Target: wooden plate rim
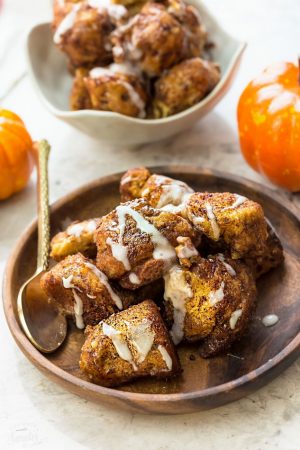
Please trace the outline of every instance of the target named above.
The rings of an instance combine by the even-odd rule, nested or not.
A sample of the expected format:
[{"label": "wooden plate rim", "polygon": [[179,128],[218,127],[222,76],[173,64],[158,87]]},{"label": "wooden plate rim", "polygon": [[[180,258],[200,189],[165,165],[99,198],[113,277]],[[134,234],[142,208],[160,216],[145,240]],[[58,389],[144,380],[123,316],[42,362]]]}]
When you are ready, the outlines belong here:
[{"label": "wooden plate rim", "polygon": [[[121,400],[128,400],[146,402],[150,400],[154,403],[175,402],[193,399],[208,398],[224,392],[229,392],[239,387],[248,385],[252,380],[261,378],[266,372],[270,372],[283,362],[288,356],[292,356],[289,365],[294,361],[300,352],[300,331],[284,349],[263,365],[240,377],[222,384],[201,390],[185,393],[161,394],[137,393],[118,390],[97,385],[81,379],[69,373],[52,363],[32,345],[23,332],[14,314],[10,314],[13,300],[10,291],[15,262],[29,236],[33,233],[37,226],[36,218],[24,231],[17,242],[9,258],[5,268],[3,284],[3,303],[6,320],[11,333],[18,346],[28,359],[41,370],[46,373],[51,372],[57,380],[63,379],[70,386],[75,385],[81,390],[91,391],[104,396],[116,397]],[[277,202],[285,211],[300,223],[300,213],[292,202],[271,189],[259,183],[232,174],[190,165],[149,166],[151,171],[161,173],[184,173],[216,177],[225,181],[229,180],[242,185],[246,185],[255,191],[260,191],[273,202]],[[118,181],[124,172],[121,172],[106,176],[85,184],[62,197],[51,205],[51,212],[55,211],[67,202],[71,201],[78,195],[102,185]]]}]

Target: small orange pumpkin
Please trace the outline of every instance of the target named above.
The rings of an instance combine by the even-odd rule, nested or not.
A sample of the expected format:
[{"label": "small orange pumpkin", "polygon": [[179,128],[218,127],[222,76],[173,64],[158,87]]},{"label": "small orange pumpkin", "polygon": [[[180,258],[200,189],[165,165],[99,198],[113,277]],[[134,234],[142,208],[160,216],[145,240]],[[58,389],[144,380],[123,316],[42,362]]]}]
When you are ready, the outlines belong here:
[{"label": "small orange pumpkin", "polygon": [[246,160],[253,169],[263,174],[274,183],[291,191],[300,191],[300,99],[299,68],[291,63],[277,63],[266,69],[263,73],[248,84],[240,98],[237,111],[240,143],[242,152]]},{"label": "small orange pumpkin", "polygon": [[0,200],[6,199],[15,193],[23,189],[26,185],[30,177],[34,164],[34,159],[32,151],[33,142],[22,120],[14,113],[4,109],[0,109]]}]

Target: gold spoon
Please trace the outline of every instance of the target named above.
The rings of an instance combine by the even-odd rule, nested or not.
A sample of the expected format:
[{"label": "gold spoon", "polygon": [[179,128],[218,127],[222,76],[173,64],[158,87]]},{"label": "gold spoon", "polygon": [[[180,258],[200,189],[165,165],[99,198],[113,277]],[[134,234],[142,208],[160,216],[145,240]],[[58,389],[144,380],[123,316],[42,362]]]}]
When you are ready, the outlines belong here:
[{"label": "gold spoon", "polygon": [[50,242],[50,232],[48,188],[48,159],[50,150],[50,146],[46,140],[42,140],[36,144],[38,159],[37,169],[38,177],[38,244],[37,267],[36,271],[32,277],[24,283],[19,292],[17,302],[19,318],[23,329],[28,338],[37,349],[45,353],[50,353],[58,349],[65,339],[67,331],[67,322],[65,316],[61,314],[56,305],[42,291],[40,287],[40,279],[43,274],[48,268]]}]

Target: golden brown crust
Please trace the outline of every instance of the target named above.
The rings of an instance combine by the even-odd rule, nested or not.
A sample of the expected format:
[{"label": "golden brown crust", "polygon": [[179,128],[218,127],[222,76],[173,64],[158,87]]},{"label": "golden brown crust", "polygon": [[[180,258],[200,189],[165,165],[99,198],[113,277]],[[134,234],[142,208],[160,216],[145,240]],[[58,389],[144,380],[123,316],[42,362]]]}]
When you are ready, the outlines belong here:
[{"label": "golden brown crust", "polygon": [[126,202],[141,197],[141,191],[144,185],[151,174],[147,168],[143,167],[136,167],[138,168],[133,168],[124,173],[121,179],[120,184],[120,188],[121,202]]},{"label": "golden brown crust", "polygon": [[[263,253],[268,235],[267,231],[267,227],[262,207],[257,203],[251,200],[247,199],[236,207],[232,207],[239,198],[236,194],[226,193],[196,193],[190,196],[186,206],[186,214],[189,221],[211,241],[217,242],[223,250],[227,249],[230,253],[232,258],[237,259],[247,256],[257,256]],[[209,219],[209,208],[211,217]]]},{"label": "golden brown crust", "polygon": [[219,66],[214,63],[195,57],[197,58],[188,59],[174,66],[163,74],[155,83],[155,94],[153,104],[153,112],[155,118],[159,118],[173,115],[190,107],[197,103],[210,92],[220,80],[220,73]]},{"label": "golden brown crust", "polygon": [[[256,290],[255,282],[251,272],[243,262],[226,259],[226,263],[230,265],[234,272],[230,273],[222,261],[217,256],[213,256],[208,259],[198,257],[198,261],[193,263],[189,269],[182,267],[175,268],[180,271],[187,286],[183,292],[189,293],[185,300],[184,334],[183,339],[190,342],[201,341],[201,354],[206,357],[216,354],[230,346],[232,342],[238,339],[245,333],[255,306]],[[172,302],[169,298],[166,304],[166,318],[169,323],[174,310]],[[240,315],[232,328],[231,316],[236,314]],[[171,271],[168,277],[173,277],[175,273]],[[170,283],[167,277],[165,282]],[[172,291],[167,291],[168,295]]]},{"label": "golden brown crust", "polygon": [[[155,259],[153,255],[155,247],[150,233],[141,230],[137,227],[136,220],[130,215],[126,214],[125,226],[121,244],[127,255],[130,267],[125,268],[124,262],[117,259],[112,253],[112,247],[111,243],[117,244],[119,239],[120,231],[120,227],[118,215],[118,211],[114,210],[108,215],[103,217],[99,226],[96,231],[97,257],[97,266],[107,274],[108,278],[118,279],[122,287],[129,289],[135,289],[140,286],[160,278],[166,269],[176,258],[175,250],[168,260]],[[193,241],[198,241],[198,236],[188,222],[184,219],[172,213],[167,212],[152,208],[142,199],[121,204],[122,211],[128,207],[143,217],[145,221],[156,228],[171,249],[177,245],[177,236],[189,236]],[[139,278],[139,284],[131,283],[130,276],[133,272]]]},{"label": "golden brown crust", "polygon": [[[88,377],[93,382],[106,386],[117,386],[126,382],[145,376],[162,377],[166,378],[174,376],[181,372],[180,364],[174,347],[169,337],[168,333],[159,313],[157,306],[152,301],[148,300],[140,304],[132,307],[127,310],[112,316],[105,320],[105,324],[113,328],[119,335],[119,339],[126,345],[132,360],[131,362],[120,357],[114,344],[111,338],[103,333],[103,322],[96,326],[87,330],[87,337],[82,349],[80,361],[80,368]],[[139,328],[141,333],[150,335],[150,349],[144,356],[144,360],[138,360],[141,356],[133,340],[139,337]],[[162,347],[165,349],[171,361],[172,367],[168,366],[159,349]]]},{"label": "golden brown crust", "polygon": [[186,4],[183,0],[167,0],[163,2],[166,6],[169,13],[176,18],[176,19],[182,26],[185,33],[185,41],[184,58],[186,59],[201,56],[203,49],[207,39],[207,34],[199,12],[196,8],[191,5]]},{"label": "golden brown crust", "polygon": [[[110,39],[110,35],[114,28],[109,15],[106,9],[100,10],[91,6],[86,2],[82,2],[76,12],[74,22],[71,28],[67,29],[61,36],[57,44],[62,51],[68,56],[71,67],[75,68],[80,67],[84,67],[91,68],[97,64],[102,65],[108,64],[112,61],[112,57]],[[70,7],[68,6],[68,10],[70,13]],[[53,25],[56,26],[56,21]]]},{"label": "golden brown crust", "polygon": [[[81,299],[83,306],[83,313],[82,317],[85,325],[98,323],[101,320],[119,310],[109,291],[106,286],[93,271],[89,265],[94,262],[84,257],[81,253],[67,257],[56,265],[41,277],[41,286],[47,295],[56,301],[59,305],[62,311],[69,317],[74,317],[74,306],[75,302],[73,289],[75,289],[76,293]],[[70,286],[74,286],[74,288],[64,288],[64,280],[69,280]],[[120,297],[122,302],[122,293],[115,291],[116,295]],[[130,299],[134,304],[134,298]]]},{"label": "golden brown crust", "polygon": [[132,62],[150,77],[159,75],[164,70],[172,66],[182,59],[185,40],[185,37],[183,29],[177,20],[169,13],[163,5],[157,3],[147,2],[138,15],[133,17],[128,25],[121,27],[114,32],[112,36],[112,40],[114,47],[113,52],[115,61],[122,63],[125,59]]},{"label": "golden brown crust", "polygon": [[94,241],[94,234],[97,226],[100,222],[100,218],[95,218],[82,221],[76,221],[69,225],[66,230],[58,233],[52,238],[50,246],[51,247],[51,251],[50,255],[54,260],[59,261],[63,259],[67,256],[75,254],[79,252],[87,256],[92,257],[96,257],[96,245]]},{"label": "golden brown crust", "polygon": [[92,105],[88,90],[87,89],[85,84],[84,79],[88,74],[88,70],[84,68],[79,68],[75,70],[75,75],[73,81],[70,97],[70,106],[72,110],[92,109]]},{"label": "golden brown crust", "polygon": [[[96,110],[111,111],[133,117],[137,117],[144,118],[146,114],[145,110],[148,99],[146,91],[140,78],[133,74],[112,71],[109,66],[100,70],[99,76],[86,76],[84,79],[84,83],[90,99],[92,108]],[[94,71],[98,70],[94,67]]]},{"label": "golden brown crust", "polygon": [[245,263],[250,267],[253,272],[256,279],[257,279],[274,268],[278,266],[282,263],[284,259],[283,250],[281,243],[278,237],[275,233],[273,229],[268,225],[268,237],[264,247],[263,251],[260,255],[256,256],[250,256],[245,258]]}]

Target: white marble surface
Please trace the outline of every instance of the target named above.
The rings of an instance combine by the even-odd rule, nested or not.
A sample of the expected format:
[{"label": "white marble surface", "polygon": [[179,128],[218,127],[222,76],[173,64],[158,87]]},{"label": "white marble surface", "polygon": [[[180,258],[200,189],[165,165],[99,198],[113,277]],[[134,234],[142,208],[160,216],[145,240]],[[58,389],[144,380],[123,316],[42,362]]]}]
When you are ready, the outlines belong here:
[{"label": "white marble surface", "polygon": [[[23,42],[25,28],[33,23],[50,18],[50,0],[5,0],[5,7],[0,16],[0,101],[3,106],[14,110],[23,117],[35,139],[48,138],[53,148],[50,165],[51,189],[51,201],[94,178],[139,164],[188,163],[225,170],[265,182],[247,167],[239,153],[236,133],[235,110],[238,96],[246,82],[267,64],[277,60],[294,60],[299,53],[300,31],[300,11],[299,0],[206,0],[208,4],[224,26],[249,43],[239,75],[231,91],[215,110],[192,130],[159,145],[144,146],[137,149],[111,148],[88,138],[49,115],[38,99],[24,71]],[[295,450],[300,448],[300,365],[299,360],[268,386],[236,403],[209,412],[173,417],[145,416],[117,411],[87,402],[66,392],[45,378],[29,363],[16,347],[9,333],[1,309],[0,314],[0,336],[2,361],[0,367],[0,449],[102,449],[108,450],[121,448],[169,450],[186,449],[239,449],[247,450],[272,449]],[[0,204],[0,271],[1,279],[5,262],[19,235],[35,215],[35,177],[24,192]],[[300,199],[293,195],[293,199],[297,204]]]}]

